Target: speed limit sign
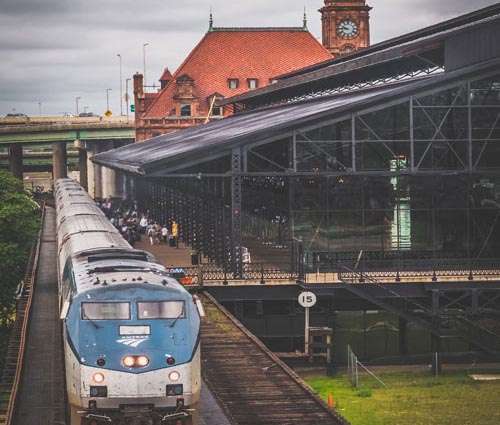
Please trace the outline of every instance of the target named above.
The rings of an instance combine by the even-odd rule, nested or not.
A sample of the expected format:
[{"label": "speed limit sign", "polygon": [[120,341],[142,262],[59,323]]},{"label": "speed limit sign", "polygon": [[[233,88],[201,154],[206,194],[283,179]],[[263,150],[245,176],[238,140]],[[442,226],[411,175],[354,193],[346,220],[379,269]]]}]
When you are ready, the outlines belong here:
[{"label": "speed limit sign", "polygon": [[316,304],[317,300],[317,299],[316,295],[312,292],[303,292],[299,295],[298,300],[299,304],[304,308],[308,308],[312,307]]}]

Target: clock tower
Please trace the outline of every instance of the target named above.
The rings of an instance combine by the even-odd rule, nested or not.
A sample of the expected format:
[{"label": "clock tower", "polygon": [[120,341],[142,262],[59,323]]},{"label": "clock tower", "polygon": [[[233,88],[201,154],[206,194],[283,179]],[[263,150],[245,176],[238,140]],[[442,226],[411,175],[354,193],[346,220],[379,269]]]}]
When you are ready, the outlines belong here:
[{"label": "clock tower", "polygon": [[325,6],[319,11],[322,15],[322,35],[324,47],[335,57],[347,54],[370,46],[370,39],[369,13],[372,8],[366,4],[366,0],[325,0]]}]

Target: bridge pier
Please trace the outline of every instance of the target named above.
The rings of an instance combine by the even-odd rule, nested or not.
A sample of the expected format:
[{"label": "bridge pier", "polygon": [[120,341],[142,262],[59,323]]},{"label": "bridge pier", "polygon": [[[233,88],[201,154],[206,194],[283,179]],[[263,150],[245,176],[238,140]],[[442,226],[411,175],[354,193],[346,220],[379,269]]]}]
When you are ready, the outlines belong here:
[{"label": "bridge pier", "polygon": [[117,173],[112,169],[106,167],[102,167],[102,192],[103,198],[112,198],[119,197],[117,190]]},{"label": "bridge pier", "polygon": [[53,143],[52,147],[53,151],[53,179],[56,180],[62,178],[67,178],[67,160],[66,143]]},{"label": "bridge pier", "polygon": [[81,185],[84,189],[88,191],[88,158],[87,151],[84,149],[78,149],[79,157],[79,162],[78,160],[79,168],[79,175],[80,173],[79,181]]},{"label": "bridge pier", "polygon": [[23,179],[23,148],[21,144],[10,144],[9,147],[9,170],[16,178]]},{"label": "bridge pier", "polygon": [[[93,163],[92,166],[93,166],[93,170],[94,180],[93,179],[94,187],[93,194],[92,196],[97,199],[98,198],[103,198],[102,184],[103,172],[103,167],[97,164]],[[99,147],[98,149],[97,146],[94,150],[95,154],[100,153]]]}]

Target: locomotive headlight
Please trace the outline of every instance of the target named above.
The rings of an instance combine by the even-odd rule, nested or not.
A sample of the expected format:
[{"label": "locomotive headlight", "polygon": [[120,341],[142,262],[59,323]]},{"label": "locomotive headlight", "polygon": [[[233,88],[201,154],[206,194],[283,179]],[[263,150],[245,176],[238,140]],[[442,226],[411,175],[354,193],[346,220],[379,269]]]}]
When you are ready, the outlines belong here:
[{"label": "locomotive headlight", "polygon": [[100,383],[104,382],[105,378],[103,374],[101,373],[95,373],[92,378],[95,383]]},{"label": "locomotive headlight", "polygon": [[149,360],[147,356],[141,355],[136,358],[136,366],[140,367],[144,367],[148,365],[149,364]]},{"label": "locomotive headlight", "polygon": [[181,377],[179,372],[175,371],[174,371],[169,374],[169,379],[174,382],[178,381],[180,378]]},{"label": "locomotive headlight", "polygon": [[129,367],[133,367],[135,364],[135,358],[132,356],[125,356],[122,361],[124,366]]}]

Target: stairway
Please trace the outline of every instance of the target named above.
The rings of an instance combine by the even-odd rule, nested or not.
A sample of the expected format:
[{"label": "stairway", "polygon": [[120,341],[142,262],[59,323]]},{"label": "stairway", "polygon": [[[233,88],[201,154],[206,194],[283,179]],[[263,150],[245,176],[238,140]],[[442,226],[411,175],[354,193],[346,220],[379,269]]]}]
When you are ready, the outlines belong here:
[{"label": "stairway", "polygon": [[[409,298],[404,297],[389,288],[374,281],[369,281],[367,285],[344,282],[344,288],[353,294],[377,306],[425,329],[435,336],[441,338],[449,338],[458,337],[478,348],[485,353],[496,356],[500,356],[500,336],[494,332],[467,318],[463,312],[459,310],[449,311],[444,314],[437,315],[433,313],[431,309]],[[409,309],[403,308],[386,300],[388,299],[403,300]],[[382,291],[383,298],[370,293],[370,288],[376,288],[378,292]],[[420,314],[414,312],[419,310]]]}]

